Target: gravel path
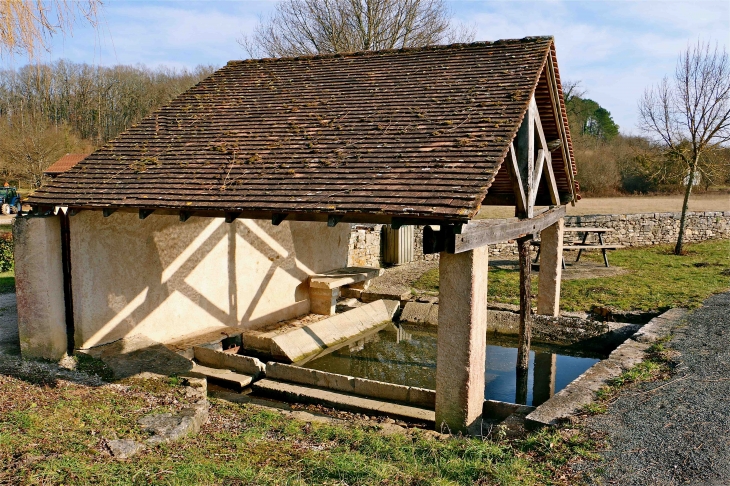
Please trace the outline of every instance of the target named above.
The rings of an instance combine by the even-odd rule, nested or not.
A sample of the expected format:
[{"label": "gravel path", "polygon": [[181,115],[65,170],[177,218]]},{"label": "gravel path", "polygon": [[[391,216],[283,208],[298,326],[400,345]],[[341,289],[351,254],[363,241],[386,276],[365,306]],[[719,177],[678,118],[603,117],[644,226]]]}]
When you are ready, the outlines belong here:
[{"label": "gravel path", "polygon": [[592,417],[587,424],[590,428],[608,434],[610,449],[603,454],[605,462],[593,466],[593,484],[649,485],[701,484],[714,485],[730,485],[730,292],[709,297],[702,307],[689,315],[687,325],[678,329],[669,346],[682,354],[674,375],[670,380],[646,384],[640,388],[627,390],[611,405],[608,414]]}]

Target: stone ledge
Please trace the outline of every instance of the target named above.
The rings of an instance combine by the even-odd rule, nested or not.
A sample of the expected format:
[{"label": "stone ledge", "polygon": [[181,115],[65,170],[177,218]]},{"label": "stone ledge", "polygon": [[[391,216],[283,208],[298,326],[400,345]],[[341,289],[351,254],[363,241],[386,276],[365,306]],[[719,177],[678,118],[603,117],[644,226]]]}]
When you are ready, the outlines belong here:
[{"label": "stone ledge", "polygon": [[384,270],[382,268],[360,267],[347,267],[338,270],[310,276],[310,288],[316,288],[331,289],[354,284],[370,280],[383,274]]},{"label": "stone ledge", "polygon": [[266,368],[264,364],[256,358],[235,354],[227,353],[204,347],[196,347],[193,348],[195,360],[202,365],[214,368],[227,369],[245,374],[250,375],[255,379],[257,379],[264,374]]},{"label": "stone ledge", "polygon": [[391,321],[400,304],[396,301],[381,300],[332,316],[304,326],[292,329],[282,333],[267,333],[256,337],[255,349],[250,349],[247,343],[247,334],[243,335],[243,346],[245,350],[250,350],[259,354],[267,354],[270,359],[286,363],[299,362],[313,357],[328,348],[348,341],[359,336],[370,332]]},{"label": "stone ledge", "polygon": [[433,427],[435,420],[435,411],[357,396],[295,384],[281,382],[268,379],[257,381],[253,386],[254,391],[259,394],[283,400],[301,403],[313,403],[352,412],[387,416],[394,419],[413,420],[426,423]]},{"label": "stone ledge", "polygon": [[277,363],[269,362],[266,366],[266,375],[270,379],[344,392],[356,395],[398,402],[414,406],[433,410],[435,406],[435,391],[416,387],[405,386],[349,376],[342,375]]}]

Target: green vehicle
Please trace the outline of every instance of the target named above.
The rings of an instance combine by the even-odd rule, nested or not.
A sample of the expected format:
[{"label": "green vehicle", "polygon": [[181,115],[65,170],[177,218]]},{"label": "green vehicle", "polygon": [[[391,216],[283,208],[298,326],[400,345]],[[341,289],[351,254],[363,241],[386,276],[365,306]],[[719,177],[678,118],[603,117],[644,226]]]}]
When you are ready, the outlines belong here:
[{"label": "green vehicle", "polygon": [[2,198],[2,202],[1,211],[3,215],[19,214],[22,210],[21,200],[16,188],[12,187],[2,187],[0,190],[0,195]]}]

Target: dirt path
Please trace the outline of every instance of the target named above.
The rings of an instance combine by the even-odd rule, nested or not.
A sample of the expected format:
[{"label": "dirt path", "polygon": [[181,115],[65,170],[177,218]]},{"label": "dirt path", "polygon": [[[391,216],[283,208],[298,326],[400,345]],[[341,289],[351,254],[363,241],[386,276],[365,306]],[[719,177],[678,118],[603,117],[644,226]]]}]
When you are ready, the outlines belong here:
[{"label": "dirt path", "polygon": [[702,307],[689,315],[687,325],[678,329],[669,347],[681,353],[675,375],[667,381],[648,383],[638,389],[626,389],[610,407],[608,413],[591,418],[588,423],[589,428],[608,434],[610,449],[603,454],[605,462],[596,465],[592,472],[592,484],[651,485],[699,484],[716,485],[730,485],[730,291],[707,299]]},{"label": "dirt path", "polygon": [[[616,214],[626,214],[652,212],[681,212],[683,198],[680,194],[671,196],[634,196],[599,198],[583,198],[574,206],[567,205],[567,215]],[[689,207],[690,211],[730,211],[730,194],[712,194],[710,195],[695,195],[691,197]],[[486,207],[479,213],[478,218],[501,218],[514,216],[514,207]]]}]

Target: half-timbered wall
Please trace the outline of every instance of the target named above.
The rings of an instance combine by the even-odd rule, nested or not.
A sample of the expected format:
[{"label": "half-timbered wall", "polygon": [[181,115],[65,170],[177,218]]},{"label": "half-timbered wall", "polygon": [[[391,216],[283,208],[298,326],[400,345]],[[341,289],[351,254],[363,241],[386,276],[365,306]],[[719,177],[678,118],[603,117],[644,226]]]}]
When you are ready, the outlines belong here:
[{"label": "half-timbered wall", "polygon": [[105,219],[99,211],[84,211],[71,218],[71,246],[76,348],[86,348],[106,343],[135,334],[142,334],[161,342],[168,342],[187,336],[228,326],[254,328],[309,312],[308,275],[346,266],[350,227],[345,224],[330,228],[324,223],[285,222],[276,227],[267,221],[239,220],[229,224],[220,219],[194,217],[183,223],[177,217],[152,215],[141,221],[136,214],[116,213]]}]

